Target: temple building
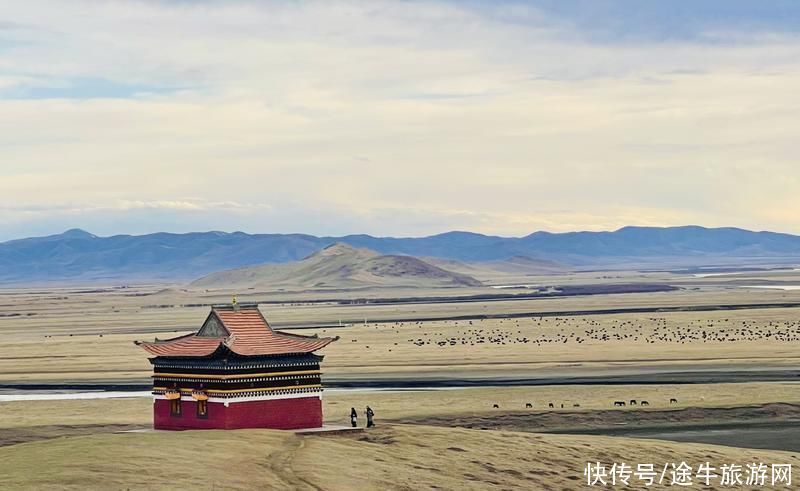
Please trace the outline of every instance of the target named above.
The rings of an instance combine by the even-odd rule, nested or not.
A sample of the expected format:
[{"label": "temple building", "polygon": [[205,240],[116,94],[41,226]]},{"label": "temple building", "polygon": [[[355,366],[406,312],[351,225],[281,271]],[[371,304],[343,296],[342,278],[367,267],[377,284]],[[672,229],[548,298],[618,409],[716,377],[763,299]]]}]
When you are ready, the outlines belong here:
[{"label": "temple building", "polygon": [[320,363],[324,357],[313,353],[338,339],[296,335],[273,331],[256,304],[238,305],[234,301],[232,305],[214,306],[201,328],[195,333],[170,339],[136,343],[153,356],[150,360],[153,367],[154,428],[175,430],[188,429],[221,429],[254,428],[293,429],[321,427],[323,423]]}]

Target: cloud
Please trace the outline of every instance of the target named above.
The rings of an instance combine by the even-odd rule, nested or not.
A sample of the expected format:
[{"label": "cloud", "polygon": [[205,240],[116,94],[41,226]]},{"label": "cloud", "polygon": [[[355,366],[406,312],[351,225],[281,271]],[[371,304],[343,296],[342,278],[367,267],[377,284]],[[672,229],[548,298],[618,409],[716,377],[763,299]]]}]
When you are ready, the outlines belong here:
[{"label": "cloud", "polygon": [[271,205],[260,203],[241,203],[228,201],[220,202],[209,202],[194,198],[179,200],[156,200],[152,201],[132,200],[121,200],[107,204],[91,203],[43,203],[0,206],[0,214],[44,214],[48,215],[63,213],[89,213],[101,211],[106,212],[140,210],[212,211],[213,210],[234,212],[238,211],[265,210],[273,209]]},{"label": "cloud", "polygon": [[671,15],[673,3],[649,2],[641,10],[619,12],[628,2],[304,2],[244,2],[76,1],[69,5],[38,0],[0,5],[0,17],[14,22],[0,31],[0,237],[81,227],[103,234],[139,231],[205,229],[346,234],[420,235],[458,228],[520,236],[536,230],[606,229],[631,224],[665,225],[691,223],[800,231],[798,214],[758,211],[795,209],[793,182],[800,178],[796,157],[800,40],[791,21],[798,8],[778,4],[785,14],[735,1],[730,14],[718,1]]}]

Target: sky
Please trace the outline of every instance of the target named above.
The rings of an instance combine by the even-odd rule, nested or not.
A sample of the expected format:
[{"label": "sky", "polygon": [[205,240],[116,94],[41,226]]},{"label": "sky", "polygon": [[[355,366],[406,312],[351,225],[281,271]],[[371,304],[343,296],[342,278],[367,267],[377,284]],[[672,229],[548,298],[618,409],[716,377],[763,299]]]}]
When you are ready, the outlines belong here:
[{"label": "sky", "polygon": [[693,224],[800,233],[800,2],[789,0],[675,0],[407,1],[61,1],[0,2],[0,240],[55,233],[78,227],[99,235],[218,230],[266,233],[352,234],[421,236],[457,229],[516,237],[536,231],[611,230],[627,225],[658,226]]}]

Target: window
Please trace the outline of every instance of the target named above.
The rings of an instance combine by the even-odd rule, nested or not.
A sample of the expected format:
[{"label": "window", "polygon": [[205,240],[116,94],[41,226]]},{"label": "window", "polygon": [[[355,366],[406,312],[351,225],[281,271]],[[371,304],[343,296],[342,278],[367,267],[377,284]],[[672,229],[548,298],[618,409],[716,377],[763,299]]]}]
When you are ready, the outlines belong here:
[{"label": "window", "polygon": [[204,419],[208,418],[208,404],[207,406],[208,401],[206,400],[198,400],[197,403],[197,418],[201,418]]},{"label": "window", "polygon": [[180,417],[181,415],[181,402],[180,398],[175,398],[177,399],[171,399],[170,402],[170,415],[174,417]]}]

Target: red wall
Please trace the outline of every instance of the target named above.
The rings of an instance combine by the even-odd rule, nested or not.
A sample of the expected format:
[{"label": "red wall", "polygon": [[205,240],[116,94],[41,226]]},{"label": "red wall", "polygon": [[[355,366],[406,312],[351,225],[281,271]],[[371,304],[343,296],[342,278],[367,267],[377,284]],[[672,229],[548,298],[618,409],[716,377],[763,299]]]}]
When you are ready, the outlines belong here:
[{"label": "red wall", "polygon": [[208,418],[202,419],[197,417],[196,401],[181,401],[181,417],[170,416],[170,401],[157,399],[154,405],[154,428],[171,430],[192,429],[228,429],[251,428],[292,429],[313,428],[322,427],[322,406],[320,397],[309,397],[305,398],[295,398],[231,403],[226,408],[223,403],[208,402]]}]

